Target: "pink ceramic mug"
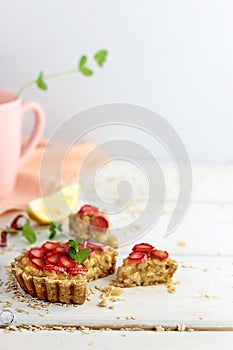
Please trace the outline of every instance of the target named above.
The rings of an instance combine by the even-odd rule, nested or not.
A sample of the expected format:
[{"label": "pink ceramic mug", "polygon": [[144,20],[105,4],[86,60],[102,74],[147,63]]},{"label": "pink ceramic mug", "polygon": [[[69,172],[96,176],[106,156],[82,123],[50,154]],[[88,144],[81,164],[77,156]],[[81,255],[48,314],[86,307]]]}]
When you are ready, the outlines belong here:
[{"label": "pink ceramic mug", "polygon": [[[23,162],[27,160],[38,143],[42,135],[44,129],[45,117],[43,110],[38,104],[31,102],[22,102],[20,98],[10,92],[0,91],[0,198],[8,196],[14,188],[19,167]],[[22,121],[25,114],[28,110],[33,110],[35,114],[35,124],[34,129],[28,141],[23,147],[22,144]]]}]

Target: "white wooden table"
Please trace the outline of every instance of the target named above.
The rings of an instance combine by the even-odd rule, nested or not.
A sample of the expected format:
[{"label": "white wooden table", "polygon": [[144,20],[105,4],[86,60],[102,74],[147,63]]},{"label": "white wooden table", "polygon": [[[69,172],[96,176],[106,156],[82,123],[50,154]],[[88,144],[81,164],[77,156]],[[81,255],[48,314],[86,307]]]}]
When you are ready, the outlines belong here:
[{"label": "white wooden table", "polygon": [[[233,349],[233,210],[233,166],[193,166],[194,184],[192,202],[185,220],[175,233],[168,236],[164,234],[174,204],[177,187],[177,176],[171,164],[164,164],[164,171],[166,175],[168,198],[161,218],[156,226],[144,237],[139,240],[149,242],[163,249],[168,250],[179,263],[179,268],[174,278],[181,283],[176,286],[176,294],[170,294],[165,286],[139,287],[125,290],[122,296],[125,300],[119,301],[115,303],[109,302],[109,306],[114,304],[114,309],[98,307],[99,293],[91,294],[91,300],[82,306],[66,308],[58,305],[52,305],[46,309],[38,310],[31,309],[28,304],[16,301],[9,308],[15,315],[14,326],[38,324],[46,326],[60,325],[73,327],[80,326],[92,328],[88,331],[70,329],[70,331],[41,330],[36,333],[29,331],[22,333],[18,331],[7,334],[4,328],[0,330],[1,344],[5,344],[2,350],[15,349],[17,343],[17,349],[31,347],[40,349],[48,343],[57,349],[63,348],[68,342],[71,347],[80,342],[82,349],[92,347],[98,349],[117,349],[121,347],[131,349],[146,346],[159,348],[171,346],[176,349],[186,347],[190,349],[219,348],[220,343],[226,349]],[[143,203],[140,173],[138,177],[133,170],[121,168],[120,173],[115,167],[110,167],[103,172],[98,180],[97,187],[101,195],[108,197],[114,196],[112,189],[117,180],[125,176],[135,184],[139,194],[134,203],[134,212]],[[23,240],[13,236],[10,240],[13,249],[0,256],[0,266],[9,264],[12,260],[26,244]],[[1,302],[0,307],[4,308],[6,301],[11,301],[11,295],[4,292],[4,286],[2,286]],[[119,265],[121,260],[128,252],[134,243],[119,249]],[[91,283],[90,287],[95,285],[106,286],[113,277],[109,277],[100,281]],[[48,235],[44,233],[39,235],[39,243],[45,240]],[[134,328],[139,326],[143,331],[122,330],[122,328]],[[171,331],[157,332],[153,330],[159,326]],[[175,331],[179,325],[183,325],[187,331],[183,332]],[[1,279],[6,280],[5,270],[1,268]],[[127,216],[123,215],[122,220],[127,220]],[[23,308],[26,312],[16,312]],[[107,327],[112,330],[102,330]]]}]

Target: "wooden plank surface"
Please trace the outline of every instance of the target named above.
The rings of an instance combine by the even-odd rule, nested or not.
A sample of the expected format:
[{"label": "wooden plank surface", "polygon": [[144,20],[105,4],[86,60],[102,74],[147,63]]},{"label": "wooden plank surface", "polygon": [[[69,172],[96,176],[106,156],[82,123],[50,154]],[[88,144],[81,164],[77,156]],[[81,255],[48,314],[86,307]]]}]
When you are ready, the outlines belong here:
[{"label": "wooden plank surface", "polygon": [[[146,329],[159,325],[167,327],[176,327],[179,323],[191,328],[211,329],[220,328],[233,328],[233,237],[232,233],[233,209],[231,186],[228,191],[224,186],[230,185],[232,169],[205,169],[201,168],[196,168],[194,176],[195,182],[195,195],[188,212],[182,224],[173,235],[166,235],[166,226],[174,206],[174,199],[167,201],[162,216],[157,225],[146,235],[139,240],[152,242],[157,247],[168,250],[179,263],[179,268],[174,279],[180,281],[175,294],[170,294],[165,286],[142,287],[126,289],[122,296],[125,300],[114,303],[109,302],[109,306],[114,304],[114,309],[98,307],[99,293],[91,296],[91,301],[87,301],[85,305],[66,308],[56,305],[46,306],[50,313],[46,313],[46,309],[36,310],[30,308],[26,302],[13,301],[13,305],[8,307],[15,315],[15,325],[28,324],[54,325],[54,324],[117,328],[126,327],[141,327]],[[18,253],[27,245],[23,239],[18,237],[10,237],[10,245],[12,250],[0,256],[0,266],[9,264]],[[121,248],[119,254],[119,265],[122,258],[126,256],[143,228],[138,227],[131,236],[131,240],[128,245]],[[4,292],[4,285],[0,289],[1,308],[5,307],[7,301],[12,302],[10,293]],[[135,210],[134,215],[143,203],[145,194],[141,192],[142,196],[138,196],[133,204]],[[98,285],[106,286],[111,281],[112,276],[92,283],[89,286]],[[38,245],[48,238],[48,233],[45,232],[39,235]],[[1,267],[0,274],[1,279],[6,280],[5,270]],[[176,180],[170,175],[171,188],[176,186]],[[121,223],[130,219],[124,214]],[[23,309],[30,313],[18,312],[16,309]],[[114,173],[114,179],[120,178],[119,174]],[[219,188],[225,188],[221,196]],[[202,177],[204,173],[206,177],[204,182]],[[206,180],[211,175],[210,183]],[[103,188],[103,184],[99,183],[100,188]],[[112,178],[108,183],[112,184]],[[138,181],[140,187],[142,182]],[[109,193],[109,198],[113,195]]]},{"label": "wooden plank surface", "polygon": [[117,331],[90,331],[90,334],[84,334],[79,331],[73,333],[56,331],[50,332],[42,331],[38,333],[27,332],[21,333],[17,332],[8,334],[2,332],[0,335],[2,350],[11,350],[16,349],[16,343],[18,350],[25,350],[33,348],[35,350],[47,349],[50,346],[57,350],[63,350],[68,347],[70,348],[93,349],[109,350],[130,349],[140,349],[144,348],[161,350],[164,349],[175,349],[204,350],[208,349],[215,350],[219,350],[220,345],[226,350],[232,350],[233,336],[233,332],[157,332],[147,331],[143,332]]}]

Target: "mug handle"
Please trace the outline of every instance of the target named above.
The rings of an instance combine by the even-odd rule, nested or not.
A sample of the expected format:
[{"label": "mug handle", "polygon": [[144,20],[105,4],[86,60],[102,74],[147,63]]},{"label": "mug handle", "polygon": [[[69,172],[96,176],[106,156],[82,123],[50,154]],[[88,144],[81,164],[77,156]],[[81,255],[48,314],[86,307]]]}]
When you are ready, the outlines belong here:
[{"label": "mug handle", "polygon": [[42,108],[37,103],[31,102],[26,102],[22,104],[22,116],[24,116],[27,111],[32,110],[34,110],[33,111],[35,115],[35,125],[32,133],[25,145],[23,145],[21,153],[20,162],[21,163],[25,162],[31,154],[39,142],[43,132],[45,124],[45,114]]}]

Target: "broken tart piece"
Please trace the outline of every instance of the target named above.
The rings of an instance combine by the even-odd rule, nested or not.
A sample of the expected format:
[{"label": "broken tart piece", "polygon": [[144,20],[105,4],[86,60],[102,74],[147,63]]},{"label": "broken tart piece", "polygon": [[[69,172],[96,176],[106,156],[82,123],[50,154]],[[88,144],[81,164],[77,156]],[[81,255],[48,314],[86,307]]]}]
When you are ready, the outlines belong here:
[{"label": "broken tart piece", "polygon": [[174,260],[170,258],[168,253],[165,251],[156,249],[155,247],[147,243],[141,243],[135,245],[132,250],[128,257],[123,260],[123,265],[118,268],[116,280],[113,284],[120,287],[125,287],[144,286],[153,285],[162,283],[166,284],[171,282],[173,276],[178,267],[178,263]]},{"label": "broken tart piece", "polygon": [[116,236],[112,232],[110,228],[109,220],[107,216],[104,212],[101,212],[98,208],[94,206],[89,204],[84,204],[76,214],[71,214],[69,217],[69,225],[70,235],[76,239],[82,239],[88,241],[93,241],[102,243],[114,247],[118,247],[118,240]]},{"label": "broken tart piece", "polygon": [[102,245],[98,245],[89,242],[75,241],[71,240],[66,243],[54,242],[48,241],[38,248],[33,248],[17,257],[11,265],[11,269],[19,284],[24,291],[32,296],[42,300],[46,300],[53,302],[83,304],[87,296],[87,281],[107,276],[115,271],[116,259],[117,253],[111,248]]}]

